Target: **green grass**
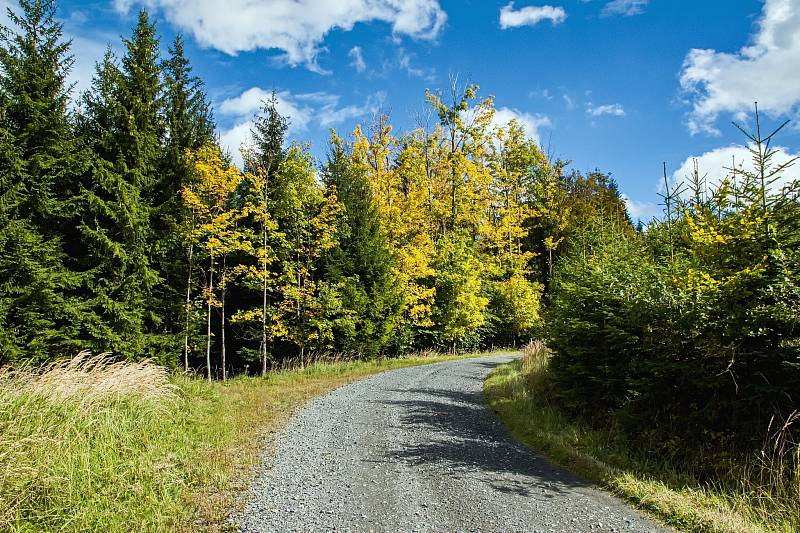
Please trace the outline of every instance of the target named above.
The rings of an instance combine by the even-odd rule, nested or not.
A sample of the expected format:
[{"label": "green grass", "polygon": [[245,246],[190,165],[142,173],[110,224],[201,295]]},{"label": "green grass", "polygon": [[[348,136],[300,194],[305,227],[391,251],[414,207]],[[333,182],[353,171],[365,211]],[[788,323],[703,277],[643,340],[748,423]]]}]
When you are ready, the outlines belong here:
[{"label": "green grass", "polygon": [[732,471],[730,478],[723,483],[700,483],[682,465],[642,460],[644,456],[626,448],[624,439],[611,428],[599,430],[566,417],[548,398],[547,356],[525,358],[495,369],[485,382],[485,394],[489,405],[498,414],[515,437],[532,448],[544,453],[554,461],[583,476],[598,483],[655,517],[679,530],[705,532],[755,532],[768,531],[791,532],[800,531],[800,500],[790,497],[776,497],[775,487],[755,486],[745,474],[749,467],[744,465]]},{"label": "green grass", "polygon": [[445,361],[448,356],[312,365],[302,370],[280,371],[263,378],[236,378],[224,383],[171,375],[152,365],[112,365],[87,362],[61,367],[14,374],[0,371],[0,531],[188,531],[224,529],[225,519],[247,481],[247,476],[276,431],[284,426],[294,411],[308,399],[366,375],[397,368]]}]

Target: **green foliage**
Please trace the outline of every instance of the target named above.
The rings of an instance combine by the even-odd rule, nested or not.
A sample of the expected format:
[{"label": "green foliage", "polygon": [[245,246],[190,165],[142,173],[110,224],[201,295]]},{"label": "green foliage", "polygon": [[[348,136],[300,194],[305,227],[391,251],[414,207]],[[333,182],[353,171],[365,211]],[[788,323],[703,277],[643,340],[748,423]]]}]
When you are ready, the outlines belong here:
[{"label": "green foliage", "polygon": [[83,95],[81,115],[78,120],[79,133],[89,154],[89,162],[79,180],[78,193],[74,199],[75,217],[73,224],[78,233],[70,254],[75,265],[85,276],[82,307],[88,315],[81,325],[92,349],[113,351],[129,357],[140,357],[148,352],[144,331],[146,307],[150,290],[157,281],[157,275],[150,267],[148,258],[149,208],[142,197],[140,172],[134,168],[132,172],[124,158],[129,138],[118,133],[128,127],[128,111],[122,106],[119,93],[124,75],[115,64],[113,55],[109,50],[98,66],[91,90]]},{"label": "green foliage", "polygon": [[73,348],[80,336],[75,324],[82,319],[79,306],[71,294],[80,282],[81,274],[69,271],[64,251],[65,237],[61,231],[68,219],[75,175],[79,170],[81,162],[71,130],[67,110],[69,91],[66,80],[72,62],[68,42],[62,38],[62,26],[55,18],[54,2],[22,0],[17,11],[10,12],[12,26],[0,29],[0,215],[0,242],[3,252],[0,260],[0,360],[21,358],[29,347],[41,357]]},{"label": "green foliage", "polygon": [[696,461],[704,453],[724,456],[734,450],[753,450],[762,445],[771,423],[790,419],[800,387],[800,270],[797,252],[797,184],[777,192],[759,178],[777,174],[769,162],[767,142],[754,143],[755,174],[735,169],[708,195],[697,192],[682,200],[663,222],[653,222],[643,234],[599,232],[581,249],[573,249],[554,277],[547,318],[550,341],[556,352],[553,367],[561,401],[574,411],[596,419],[599,411],[605,420],[620,425],[646,447],[668,454],[683,454]]},{"label": "green foliage", "polygon": [[397,318],[400,296],[395,289],[392,274],[393,260],[368,178],[362,168],[352,162],[342,139],[332,135],[329,159],[323,171],[323,179],[331,195],[336,197],[341,206],[336,222],[337,244],[327,255],[327,277],[334,285],[338,294],[337,311],[331,316],[335,322],[333,347],[340,350],[362,353],[371,356],[381,353],[390,341],[394,322]]},{"label": "green foliage", "polygon": [[439,334],[446,345],[454,352],[458,342],[470,339],[485,322],[484,310],[489,300],[481,294],[482,286],[481,272],[482,268],[468,237],[461,233],[451,232],[437,243],[437,254],[434,261],[434,267],[437,271],[435,284],[436,298],[435,319],[440,326]]},{"label": "green foliage", "polygon": [[514,343],[524,339],[533,337],[535,330],[541,325],[540,304],[542,293],[542,287],[540,283],[531,281],[521,274],[513,274],[507,279],[493,282],[491,289],[492,293],[489,304],[492,316],[496,322],[494,329],[508,334]]},{"label": "green foliage", "polygon": [[536,451],[587,479],[597,482],[634,505],[681,531],[726,532],[796,531],[800,522],[800,510],[797,506],[798,486],[791,479],[779,478],[761,454],[751,456],[737,465],[728,460],[715,477],[709,479],[706,467],[699,468],[669,454],[655,452],[647,447],[639,447],[619,424],[604,425],[576,417],[558,399],[560,390],[553,382],[551,365],[545,352],[530,350],[533,344],[523,348],[523,359],[495,369],[484,383],[484,393],[489,405],[500,417],[515,437]]}]

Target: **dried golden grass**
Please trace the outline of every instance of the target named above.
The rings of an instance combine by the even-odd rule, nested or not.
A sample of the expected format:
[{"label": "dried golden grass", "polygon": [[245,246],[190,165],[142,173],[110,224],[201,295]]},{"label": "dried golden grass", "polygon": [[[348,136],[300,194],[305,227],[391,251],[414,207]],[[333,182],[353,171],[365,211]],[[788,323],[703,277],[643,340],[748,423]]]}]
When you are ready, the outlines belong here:
[{"label": "dried golden grass", "polygon": [[83,402],[118,397],[131,396],[151,400],[161,400],[173,397],[176,389],[169,381],[169,375],[166,368],[144,361],[138,362],[116,361],[107,353],[93,355],[88,351],[83,351],[71,359],[54,362],[40,367],[0,368],[0,387],[9,388],[57,400],[79,400]]},{"label": "dried golden grass", "polygon": [[543,341],[537,339],[529,341],[522,349],[522,372],[525,374],[540,374],[546,371],[552,352]]}]

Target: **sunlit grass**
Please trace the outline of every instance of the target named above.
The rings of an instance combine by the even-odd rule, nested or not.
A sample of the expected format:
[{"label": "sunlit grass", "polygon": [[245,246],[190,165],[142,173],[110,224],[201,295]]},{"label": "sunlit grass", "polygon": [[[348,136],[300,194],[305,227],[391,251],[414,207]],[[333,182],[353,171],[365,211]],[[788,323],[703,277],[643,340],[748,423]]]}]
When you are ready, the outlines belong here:
[{"label": "sunlit grass", "polygon": [[272,434],[283,427],[293,412],[308,399],[366,375],[392,369],[453,359],[439,356],[361,362],[317,363],[300,370],[275,371],[264,378],[242,377],[223,383],[182,376],[170,376],[160,367],[144,363],[126,364],[84,355],[79,359],[45,368],[0,372],[0,531],[188,531],[220,529]]},{"label": "sunlit grass", "polygon": [[797,481],[796,477],[766,486],[753,483],[753,465],[740,465],[724,480],[703,483],[694,478],[684,465],[642,460],[635,450],[627,449],[623,439],[611,429],[603,430],[594,429],[564,415],[548,398],[547,362],[550,354],[542,344],[527,350],[524,358],[496,369],[485,382],[485,392],[488,403],[498,414],[516,438],[579,474],[597,482],[673,527],[684,531],[725,532],[800,531],[800,492],[788,485]]}]

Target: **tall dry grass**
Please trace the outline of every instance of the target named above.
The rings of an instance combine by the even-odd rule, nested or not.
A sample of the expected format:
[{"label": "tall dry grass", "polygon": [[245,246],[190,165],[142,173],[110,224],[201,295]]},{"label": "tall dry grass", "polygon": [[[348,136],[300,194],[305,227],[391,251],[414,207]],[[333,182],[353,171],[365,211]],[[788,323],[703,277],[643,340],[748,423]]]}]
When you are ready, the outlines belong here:
[{"label": "tall dry grass", "polygon": [[82,351],[74,358],[40,367],[0,368],[0,531],[100,528],[110,530],[118,529],[129,515],[120,506],[127,490],[137,497],[154,498],[172,490],[166,484],[144,485],[139,481],[153,479],[152,459],[169,455],[151,444],[165,432],[177,395],[165,368],[146,362],[135,363],[115,361],[107,354],[94,355]]},{"label": "tall dry grass", "polygon": [[139,362],[115,361],[108,352],[94,355],[87,351],[83,351],[71,359],[58,361],[39,367],[24,366],[19,368],[0,367],[0,389],[45,397],[52,400],[89,402],[100,401],[128,396],[154,401],[167,399],[173,396],[176,389],[169,381],[169,375],[166,368],[145,361]]}]

